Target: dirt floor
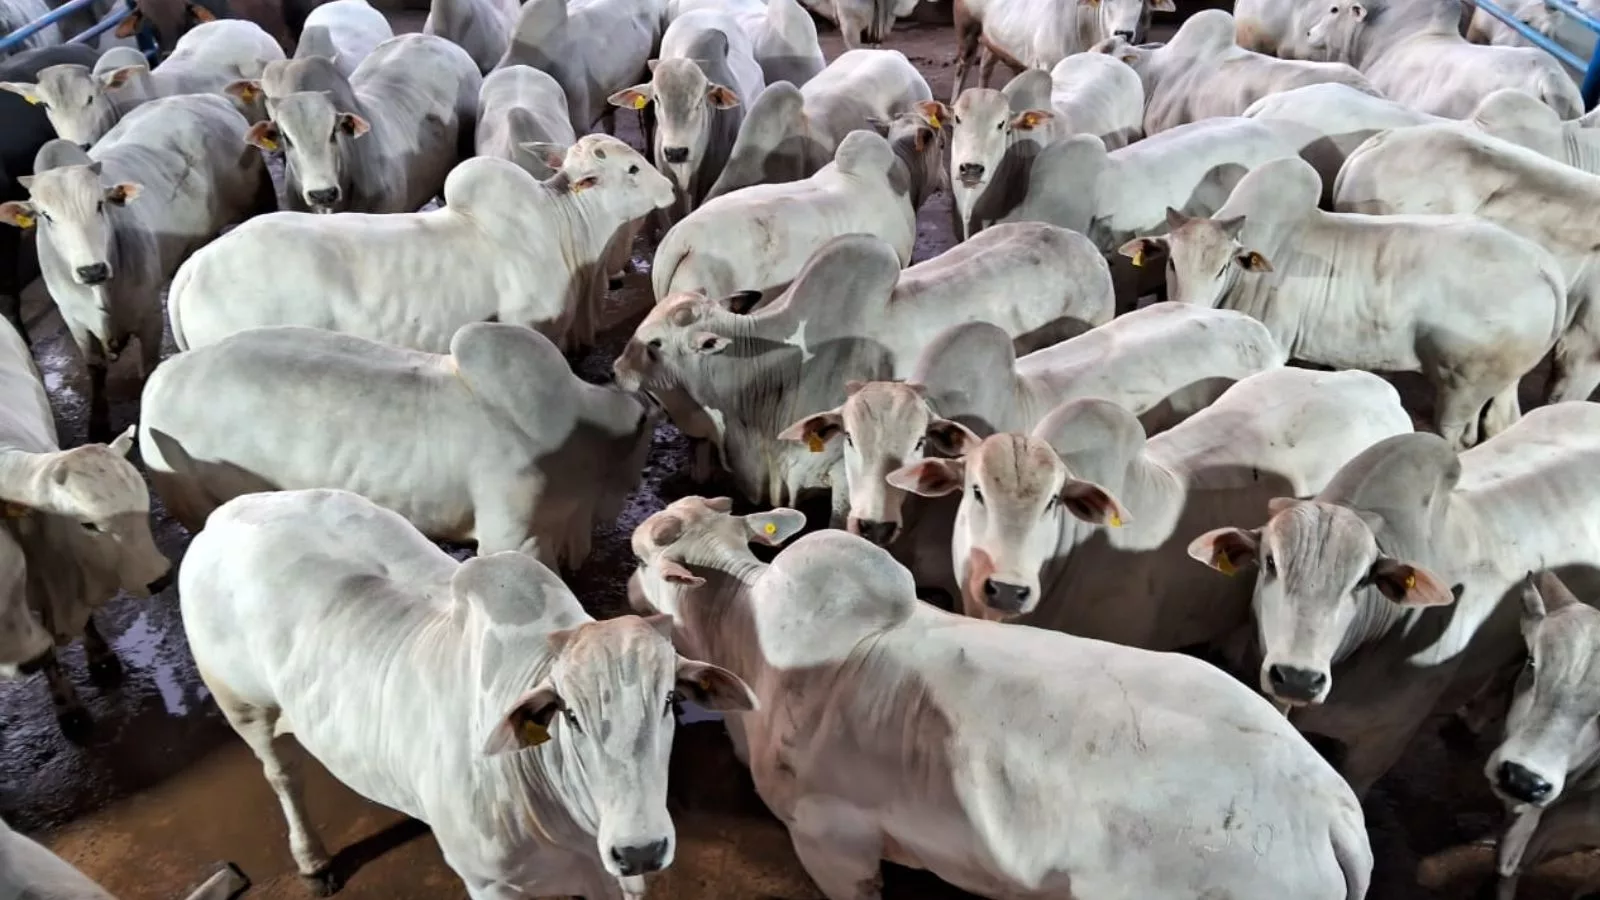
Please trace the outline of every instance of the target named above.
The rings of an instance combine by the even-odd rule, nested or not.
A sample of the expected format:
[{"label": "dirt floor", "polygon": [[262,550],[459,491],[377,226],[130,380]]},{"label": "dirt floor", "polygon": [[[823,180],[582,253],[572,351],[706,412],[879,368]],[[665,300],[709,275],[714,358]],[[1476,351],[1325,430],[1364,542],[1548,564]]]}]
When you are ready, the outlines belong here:
[{"label": "dirt floor", "polygon": [[[61,739],[41,679],[0,685],[0,815],[46,842],[124,900],[164,900],[180,896],[224,859],[237,863],[255,882],[248,896],[265,900],[298,900],[307,896],[288,856],[283,819],[254,759],[221,719],[195,676],[173,594],[145,601],[119,600],[100,618],[129,672],[120,689],[104,693],[88,682],[78,647],[64,654],[96,719],[96,734],[85,748]],[[795,861],[784,830],[766,813],[716,722],[699,722],[679,730],[670,788],[680,841],[676,864],[651,882],[656,900],[817,900],[820,896]],[[1465,899],[1477,894],[1492,864],[1487,846],[1460,848],[1421,866],[1428,887],[1418,885],[1419,861],[1489,833],[1500,817],[1480,770],[1487,746],[1468,756],[1450,755],[1429,729],[1397,771],[1379,785],[1367,806],[1378,862],[1373,900]],[[335,782],[313,761],[306,766],[311,817],[349,881],[342,895],[350,900],[464,898],[465,892],[444,865],[425,827],[362,800]],[[682,438],[666,427],[658,435],[641,488],[621,521],[596,539],[594,555],[571,583],[592,612],[603,617],[625,612],[625,582],[632,562],[626,539],[634,524],[685,490],[674,474],[685,460]],[[53,313],[37,301],[31,307],[35,335],[49,335],[37,348],[68,447],[84,440],[83,377]],[[638,312],[649,302],[648,245],[641,241],[638,273],[612,298],[609,316],[616,326],[581,367],[586,378],[604,379]],[[927,76],[937,98],[948,97],[952,37],[949,27],[902,23],[888,45],[905,52]],[[1524,881],[1523,900],[1564,900],[1596,863],[1580,855],[1548,866]],[[948,200],[941,195],[922,210],[916,259],[934,256],[952,244]],[[888,872],[886,898],[935,900],[965,896],[920,873]],[[125,364],[113,376],[115,426],[135,421],[137,386]],[[157,510],[158,541],[177,560],[188,542],[184,531]],[[396,13],[396,30],[418,30],[420,13]],[[823,36],[830,59],[840,48],[830,29]],[[639,142],[631,121],[623,135]]]}]

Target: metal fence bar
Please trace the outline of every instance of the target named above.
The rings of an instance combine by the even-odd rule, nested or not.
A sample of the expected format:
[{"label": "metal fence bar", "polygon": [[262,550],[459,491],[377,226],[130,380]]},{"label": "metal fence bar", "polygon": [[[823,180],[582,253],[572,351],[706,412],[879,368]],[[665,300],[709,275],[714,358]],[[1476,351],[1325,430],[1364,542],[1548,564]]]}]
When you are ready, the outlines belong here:
[{"label": "metal fence bar", "polygon": [[10,51],[21,45],[27,39],[52,24],[83,9],[91,7],[95,0],[69,0],[71,1],[9,34],[0,38],[0,52]]},{"label": "metal fence bar", "polygon": [[1592,18],[1584,11],[1566,0],[1543,0],[1546,6],[1560,11],[1595,34],[1600,35],[1600,22]]},{"label": "metal fence bar", "polygon": [[115,9],[102,20],[90,28],[72,37],[67,43],[87,43],[115,27],[132,13],[132,7],[121,6]]},{"label": "metal fence bar", "polygon": [[[1476,5],[1516,31],[1531,43],[1549,53],[1566,65],[1578,71],[1586,71],[1590,64],[1549,37],[1537,31],[1517,18],[1510,12],[1493,0],[1476,0]],[[1587,15],[1582,17],[1589,22]]]}]

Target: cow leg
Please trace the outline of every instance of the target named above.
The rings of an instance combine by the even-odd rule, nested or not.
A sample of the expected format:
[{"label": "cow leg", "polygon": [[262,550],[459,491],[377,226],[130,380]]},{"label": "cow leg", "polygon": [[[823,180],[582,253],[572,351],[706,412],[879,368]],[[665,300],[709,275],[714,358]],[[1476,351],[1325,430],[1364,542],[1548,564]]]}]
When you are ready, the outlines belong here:
[{"label": "cow leg", "polygon": [[876,823],[845,804],[837,801],[805,797],[796,805],[794,819],[789,823],[792,841],[800,862],[828,900],[882,900],[882,871],[883,840],[881,830]]},{"label": "cow leg", "polygon": [[1480,386],[1458,382],[1446,373],[1440,373],[1437,383],[1436,404],[1436,426],[1440,435],[1448,441],[1459,451],[1469,449],[1478,442],[1479,418],[1488,398],[1483,397]]},{"label": "cow leg", "polygon": [[103,688],[113,688],[121,684],[124,674],[124,669],[118,657],[98,629],[92,615],[85,623],[83,639],[90,677],[95,684]]},{"label": "cow leg", "polygon": [[992,81],[994,71],[1000,61],[997,55],[984,46],[979,52],[979,68],[978,87],[988,88]]},{"label": "cow leg", "polygon": [[1504,390],[1489,401],[1483,419],[1483,436],[1486,440],[1494,437],[1507,429],[1520,419],[1521,413],[1518,394],[1519,382],[1514,380]]},{"label": "cow leg", "polygon": [[1576,323],[1556,343],[1552,376],[1547,390],[1546,403],[1553,403],[1571,400],[1583,401],[1588,399],[1600,385],[1600,338],[1590,335],[1587,329]]},{"label": "cow leg", "polygon": [[972,59],[977,52],[982,30],[982,23],[973,17],[967,8],[965,0],[954,0],[952,7],[953,23],[956,40],[955,68],[952,90],[949,103],[953,106],[959,97]]},{"label": "cow leg", "polygon": [[58,723],[63,735],[76,744],[86,741],[92,728],[92,721],[67,673],[52,649],[47,655],[41,667],[49,688]]},{"label": "cow leg", "polygon": [[308,822],[304,807],[303,790],[296,762],[283,760],[274,746],[274,734],[279,716],[279,710],[253,706],[233,698],[211,681],[206,680],[222,711],[234,729],[261,761],[266,780],[279,799],[288,827],[291,854],[301,876],[315,895],[325,897],[337,892],[341,886],[324,846]]}]

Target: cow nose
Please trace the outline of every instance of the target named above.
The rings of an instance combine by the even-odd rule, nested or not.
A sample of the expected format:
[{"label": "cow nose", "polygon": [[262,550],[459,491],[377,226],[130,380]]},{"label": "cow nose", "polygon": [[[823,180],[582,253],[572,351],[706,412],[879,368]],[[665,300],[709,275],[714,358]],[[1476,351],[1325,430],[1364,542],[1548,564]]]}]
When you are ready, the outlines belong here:
[{"label": "cow nose", "polygon": [[17,667],[19,674],[26,676],[39,672],[52,657],[54,651],[46,651],[44,654],[22,663]]},{"label": "cow nose", "polygon": [[1554,786],[1548,781],[1519,763],[1504,761],[1500,766],[1497,773],[1499,786],[1503,793],[1517,800],[1537,804],[1549,799]]},{"label": "cow nose", "polygon": [[868,521],[862,520],[857,523],[857,528],[859,535],[877,546],[884,547],[888,546],[896,535],[898,528],[897,523],[890,522]]},{"label": "cow nose", "polygon": [[1134,35],[1131,30],[1117,30],[1113,32],[1113,37],[1119,37],[1130,43],[1132,43]]},{"label": "cow nose", "polygon": [[338,202],[342,194],[338,187],[332,187],[307,191],[307,197],[311,203],[319,205],[330,205]]},{"label": "cow nose", "polygon": [[1328,676],[1321,672],[1291,666],[1273,665],[1268,669],[1268,678],[1271,692],[1280,699],[1307,702],[1314,700],[1321,693],[1328,680]]},{"label": "cow nose", "polygon": [[986,605],[998,611],[1013,613],[1020,612],[1027,603],[1031,595],[1031,588],[991,579],[984,581],[984,592]]},{"label": "cow nose", "polygon": [[689,155],[689,150],[685,147],[667,147],[663,149],[663,157],[667,163],[675,164],[679,164],[687,162]]},{"label": "cow nose", "polygon": [[172,575],[170,570],[156,579],[148,583],[147,588],[148,592],[153,596],[160,593],[172,584]]},{"label": "cow nose", "polygon": [[983,178],[985,171],[985,166],[980,163],[964,163],[959,166],[958,174],[961,180],[975,182]]},{"label": "cow nose", "polygon": [[97,285],[102,284],[110,279],[110,266],[105,263],[96,263],[91,265],[78,267],[75,273],[83,285]]},{"label": "cow nose", "polygon": [[668,848],[668,840],[662,839],[643,844],[624,847],[612,847],[611,852],[612,860],[617,866],[619,874],[624,877],[634,877],[657,871],[663,868]]}]

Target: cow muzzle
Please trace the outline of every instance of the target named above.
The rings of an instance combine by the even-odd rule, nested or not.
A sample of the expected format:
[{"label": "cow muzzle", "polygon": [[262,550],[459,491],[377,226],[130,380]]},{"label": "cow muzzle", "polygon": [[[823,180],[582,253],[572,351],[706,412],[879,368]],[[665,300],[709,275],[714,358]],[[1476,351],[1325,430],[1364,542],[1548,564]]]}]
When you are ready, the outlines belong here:
[{"label": "cow muzzle", "polygon": [[978,163],[963,163],[958,168],[958,179],[965,188],[974,188],[980,186],[984,179],[986,168],[984,164]]},{"label": "cow muzzle", "polygon": [[1113,30],[1113,36],[1116,37],[1121,38],[1131,44],[1134,40],[1134,32],[1130,30]]},{"label": "cow muzzle", "polygon": [[881,547],[888,547],[898,535],[899,529],[898,523],[882,521],[861,520],[852,518],[850,522],[851,530],[875,545]]},{"label": "cow muzzle", "polygon": [[662,153],[664,162],[668,164],[682,164],[688,162],[689,158],[689,149],[686,147],[664,147]]},{"label": "cow muzzle", "polygon": [[1319,671],[1293,666],[1274,664],[1267,667],[1267,692],[1280,701],[1293,705],[1304,705],[1319,702],[1328,688],[1329,678],[1327,674]]},{"label": "cow muzzle", "polygon": [[983,594],[985,605],[993,610],[1010,615],[1018,615],[1028,609],[1033,593],[1030,587],[991,578],[987,578],[983,583]]},{"label": "cow muzzle", "polygon": [[321,214],[333,213],[332,207],[340,201],[342,193],[340,188],[336,187],[324,188],[307,191],[305,197],[314,212]]},{"label": "cow muzzle", "polygon": [[1555,789],[1550,781],[1519,763],[1505,760],[1497,769],[1495,775],[1495,783],[1500,793],[1518,802],[1536,805],[1542,805],[1551,799]]},{"label": "cow muzzle", "polygon": [[612,847],[610,851],[611,859],[621,877],[632,878],[659,871],[665,867],[669,858],[670,841],[665,838],[646,842]]}]

